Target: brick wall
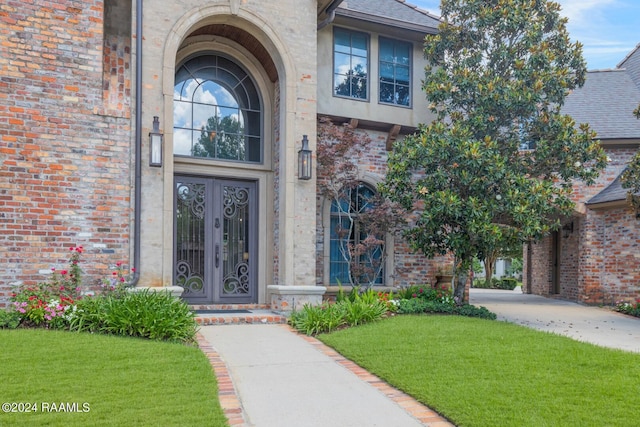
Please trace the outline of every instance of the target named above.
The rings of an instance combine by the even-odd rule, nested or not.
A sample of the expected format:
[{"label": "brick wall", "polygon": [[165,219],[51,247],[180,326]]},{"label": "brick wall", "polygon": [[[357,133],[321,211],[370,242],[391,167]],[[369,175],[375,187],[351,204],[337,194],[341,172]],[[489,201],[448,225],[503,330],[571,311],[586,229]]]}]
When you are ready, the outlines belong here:
[{"label": "brick wall", "polygon": [[624,206],[619,208],[606,210],[593,210],[588,213],[588,222],[583,232],[590,237],[583,247],[580,260],[582,273],[580,286],[584,289],[579,299],[585,303],[610,305],[622,300],[634,300],[640,297],[640,235],[640,220],[636,219],[635,212],[628,207]]},{"label": "brick wall", "polygon": [[[387,277],[393,276],[394,287],[435,283],[435,277],[438,259],[430,260],[419,254],[414,253],[399,232],[394,235],[393,254],[393,272],[387,272]],[[371,140],[357,161],[360,176],[371,185],[383,180],[386,172],[387,153],[386,146],[387,134],[382,132],[358,130],[358,132],[366,133]],[[329,261],[324,259],[325,231],[323,225],[328,222],[323,220],[323,210],[322,199],[319,194],[317,198],[316,263],[317,281],[318,286],[324,284],[324,264]]]},{"label": "brick wall", "polygon": [[[623,203],[617,208],[609,208],[604,210],[587,208],[584,215],[577,215],[564,223],[573,223],[573,232],[564,237],[561,229],[558,234],[559,289],[554,289],[554,239],[550,236],[533,245],[530,267],[525,254],[525,272],[531,267],[529,274],[525,274],[524,289],[530,289],[532,293],[542,295],[552,295],[557,293],[562,298],[593,304],[611,305],[622,299],[631,300],[640,297],[640,270],[637,266],[637,262],[640,257],[640,228],[634,212]],[[609,161],[607,167],[600,175],[594,185],[588,186],[578,183],[574,187],[573,200],[578,203],[584,203],[604,189],[620,174],[635,152],[636,148],[605,148]]]},{"label": "brick wall", "polygon": [[[4,0],[0,6],[0,224],[3,231],[0,235],[0,304],[5,304],[11,286],[45,280],[52,267],[60,268],[66,265],[70,246],[82,245],[86,250],[82,267],[85,272],[85,283],[94,283],[117,260],[127,260],[129,252],[130,190],[130,117],[128,94],[129,52],[124,44],[116,40],[116,49],[103,57],[102,1],[49,1],[45,2]],[[105,58],[116,64],[115,77],[116,87],[103,88],[103,77],[113,75],[102,68]]]}]

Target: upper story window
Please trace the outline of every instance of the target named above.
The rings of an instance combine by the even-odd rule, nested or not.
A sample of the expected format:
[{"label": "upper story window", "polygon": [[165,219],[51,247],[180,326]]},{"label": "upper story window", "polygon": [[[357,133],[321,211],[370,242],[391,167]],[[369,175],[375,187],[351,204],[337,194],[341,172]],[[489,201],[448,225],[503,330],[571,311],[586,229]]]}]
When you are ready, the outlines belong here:
[{"label": "upper story window", "polygon": [[404,106],[410,106],[411,81],[410,77],[411,63],[411,53],[412,47],[410,43],[379,37],[379,58],[380,86],[379,90],[381,103],[386,103]]},{"label": "upper story window", "polygon": [[347,97],[364,100],[368,99],[368,36],[363,33],[348,30],[340,28],[334,28],[334,72],[333,85],[334,95]]},{"label": "upper story window", "polygon": [[262,124],[262,110],[260,97],[253,81],[244,69],[230,59],[220,56],[208,54],[195,57],[188,60],[178,68],[175,78],[174,95],[174,154],[178,155],[221,160],[259,163],[263,161]]}]

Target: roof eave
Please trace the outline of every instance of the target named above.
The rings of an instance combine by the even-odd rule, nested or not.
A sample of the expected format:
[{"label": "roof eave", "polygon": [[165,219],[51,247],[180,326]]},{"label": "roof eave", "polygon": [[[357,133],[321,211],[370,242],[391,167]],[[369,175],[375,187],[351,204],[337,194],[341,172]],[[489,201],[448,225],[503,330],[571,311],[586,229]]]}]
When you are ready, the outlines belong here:
[{"label": "roof eave", "polygon": [[630,207],[626,199],[617,200],[595,203],[586,203],[587,207],[592,210],[603,210]]},{"label": "roof eave", "polygon": [[336,15],[346,18],[393,27],[406,30],[409,30],[424,34],[438,34],[438,28],[404,21],[400,21],[393,19],[345,9],[339,8],[336,11]]}]

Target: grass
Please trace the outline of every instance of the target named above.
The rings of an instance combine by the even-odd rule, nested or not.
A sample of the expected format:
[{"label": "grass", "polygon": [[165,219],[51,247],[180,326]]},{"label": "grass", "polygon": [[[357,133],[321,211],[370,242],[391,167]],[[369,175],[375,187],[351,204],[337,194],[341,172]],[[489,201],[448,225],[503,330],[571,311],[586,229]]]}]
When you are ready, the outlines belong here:
[{"label": "grass", "polygon": [[640,385],[640,355],[578,342],[565,337],[533,330],[513,324],[456,316],[398,316],[375,323],[322,335],[318,338],[342,354],[396,387],[408,393],[460,426],[599,426],[636,426],[640,417],[640,406],[637,401]]},{"label": "grass", "polygon": [[[179,344],[103,335],[32,329],[0,330],[0,376],[2,380],[0,391],[0,402],[35,402],[39,410],[35,413],[0,413],[0,425],[23,426],[43,425],[52,426],[179,426],[194,425],[224,426],[229,425],[219,403],[215,376],[206,356],[197,348]],[[81,409],[84,402],[89,404],[89,412],[42,412],[42,403],[77,403]]]}]

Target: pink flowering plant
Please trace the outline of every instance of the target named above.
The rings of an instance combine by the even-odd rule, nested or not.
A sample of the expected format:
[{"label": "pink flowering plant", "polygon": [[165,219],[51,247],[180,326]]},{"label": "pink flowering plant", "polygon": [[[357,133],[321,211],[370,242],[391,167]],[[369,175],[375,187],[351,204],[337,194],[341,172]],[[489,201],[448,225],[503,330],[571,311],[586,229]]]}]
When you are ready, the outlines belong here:
[{"label": "pink flowering plant", "polygon": [[107,295],[111,294],[120,295],[129,287],[131,287],[131,282],[133,275],[135,272],[135,268],[127,269],[125,263],[120,261],[116,263],[114,270],[109,277],[105,277],[102,281],[101,286],[102,294]]},{"label": "pink flowering plant", "polygon": [[31,285],[22,285],[11,294],[11,308],[20,318],[20,322],[25,326],[42,326],[55,329],[64,328],[74,310],[73,307],[76,301],[80,299],[80,285],[81,269],[79,265],[83,250],[82,246],[70,247],[71,254],[68,268],[60,270],[53,268],[49,281]]}]

